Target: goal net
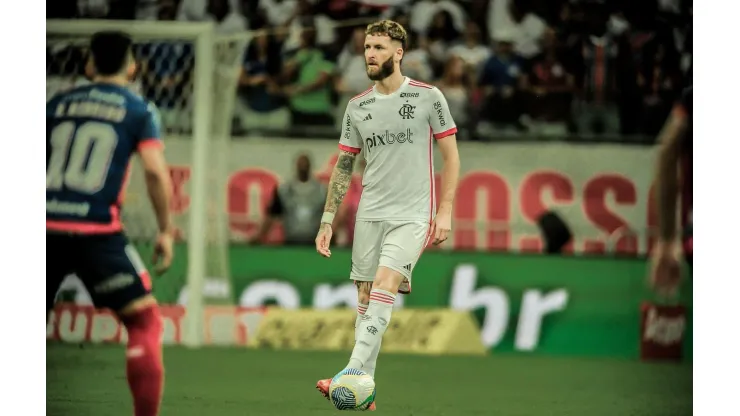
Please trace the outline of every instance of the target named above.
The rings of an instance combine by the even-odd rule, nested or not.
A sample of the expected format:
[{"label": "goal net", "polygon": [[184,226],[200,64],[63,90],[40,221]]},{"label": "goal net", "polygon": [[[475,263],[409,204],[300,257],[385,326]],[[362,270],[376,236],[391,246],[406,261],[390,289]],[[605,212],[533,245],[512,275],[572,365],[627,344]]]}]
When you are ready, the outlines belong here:
[{"label": "goal net", "polygon": [[[168,289],[179,291],[185,286],[187,316],[183,340],[187,345],[198,346],[202,341],[203,303],[231,302],[231,293],[221,293],[219,298],[209,299],[203,296],[203,281],[223,280],[221,287],[230,292],[230,281],[228,261],[228,228],[226,210],[226,190],[221,178],[226,177],[224,158],[228,153],[237,83],[249,35],[222,37],[215,34],[212,23],[47,20],[47,99],[57,93],[90,82],[85,76],[88,43],[92,33],[103,30],[120,30],[132,35],[135,44],[134,51],[138,65],[137,77],[130,88],[157,106],[161,116],[162,134],[173,183],[173,195],[171,209],[175,223],[182,236],[182,243],[178,245],[174,266],[166,277]],[[142,172],[135,157],[122,209],[122,218],[127,235],[142,252],[142,257],[149,258],[151,245],[157,232],[157,224],[148,196]],[[170,298],[180,298],[179,294],[172,293]]]}]

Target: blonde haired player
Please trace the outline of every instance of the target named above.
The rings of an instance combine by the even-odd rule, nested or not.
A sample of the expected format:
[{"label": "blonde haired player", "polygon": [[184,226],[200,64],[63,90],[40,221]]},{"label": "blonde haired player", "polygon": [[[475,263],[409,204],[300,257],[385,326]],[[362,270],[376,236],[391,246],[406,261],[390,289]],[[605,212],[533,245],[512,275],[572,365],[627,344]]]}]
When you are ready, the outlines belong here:
[{"label": "blonde haired player", "polygon": [[[350,100],[346,107],[339,144],[340,154],[332,173],[325,209],[316,240],[316,249],[323,256],[330,257],[331,224],[349,186],[356,157],[362,149],[367,164],[363,177],[363,191],[356,218],[350,277],[358,287],[358,312],[355,328],[356,343],[347,368],[361,369],[373,376],[382,338],[391,320],[392,310],[397,293],[410,293],[412,271],[423,250],[431,239],[437,245],[446,240],[451,229],[451,211],[458,180],[460,164],[456,140],[456,128],[444,96],[437,88],[403,76],[400,69],[407,41],[407,33],[401,25],[388,19],[368,25],[366,30],[365,47],[366,73],[376,85]],[[433,144],[436,140],[444,162],[439,208],[436,208],[433,160]],[[327,398],[331,378],[317,382],[317,389]]]}]

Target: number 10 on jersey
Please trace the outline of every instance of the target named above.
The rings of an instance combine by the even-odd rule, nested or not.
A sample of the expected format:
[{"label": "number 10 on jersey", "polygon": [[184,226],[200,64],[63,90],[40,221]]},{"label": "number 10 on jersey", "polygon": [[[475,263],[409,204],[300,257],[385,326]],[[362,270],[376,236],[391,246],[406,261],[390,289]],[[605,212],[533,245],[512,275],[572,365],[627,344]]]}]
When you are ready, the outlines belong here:
[{"label": "number 10 on jersey", "polygon": [[47,165],[46,186],[47,191],[58,191],[65,187],[70,190],[86,194],[94,194],[103,189],[118,140],[118,136],[114,128],[109,124],[91,121],[79,125],[72,121],[66,121],[54,127],[51,132],[49,141],[51,147],[49,161]]}]

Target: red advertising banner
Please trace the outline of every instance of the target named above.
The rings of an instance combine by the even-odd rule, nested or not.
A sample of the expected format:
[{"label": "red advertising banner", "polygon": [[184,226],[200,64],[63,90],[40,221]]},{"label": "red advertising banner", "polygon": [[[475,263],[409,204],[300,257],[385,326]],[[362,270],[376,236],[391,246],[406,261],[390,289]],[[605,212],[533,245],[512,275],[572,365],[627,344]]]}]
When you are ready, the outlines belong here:
[{"label": "red advertising banner", "polygon": [[[642,146],[606,145],[583,145],[556,143],[500,144],[460,143],[461,175],[453,215],[453,235],[446,249],[540,252],[543,246],[536,224],[537,218],[546,211],[553,210],[565,220],[573,232],[574,242],[565,248],[568,252],[595,254],[614,252],[625,254],[646,253],[651,244],[651,231],[656,225],[651,186],[653,150]],[[226,177],[209,176],[209,186],[225,186],[225,204],[216,211],[210,205],[211,215],[226,215],[232,240],[243,240],[257,232],[276,185],[294,176],[294,156],[305,151],[312,157],[317,177],[327,183],[337,155],[336,143],[328,140],[293,140],[276,138],[234,140],[227,155],[223,155]],[[185,219],[190,207],[190,140],[167,138],[167,156],[172,164],[171,170],[173,189],[172,209],[181,219],[182,227],[188,226]],[[358,199],[362,189],[361,176],[358,172],[345,200]],[[143,182],[137,185],[135,176],[132,180],[132,191],[139,194],[139,205],[148,210]],[[282,232],[277,226],[268,240],[277,244],[282,238]],[[443,163],[436,154],[437,184],[439,189]]]}]

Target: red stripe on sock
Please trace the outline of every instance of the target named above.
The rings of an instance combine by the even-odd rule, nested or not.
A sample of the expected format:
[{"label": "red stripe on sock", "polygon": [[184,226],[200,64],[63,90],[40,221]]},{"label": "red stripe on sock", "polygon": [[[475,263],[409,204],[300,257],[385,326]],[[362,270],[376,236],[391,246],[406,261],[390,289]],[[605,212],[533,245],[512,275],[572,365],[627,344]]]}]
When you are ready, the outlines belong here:
[{"label": "red stripe on sock", "polygon": [[371,293],[370,298],[370,302],[374,301],[378,302],[383,303],[393,304],[395,300],[395,297],[383,294],[377,293]]},{"label": "red stripe on sock", "polygon": [[372,292],[370,296],[371,298],[374,297],[380,297],[390,299],[395,299],[395,296],[387,294],[375,292]]}]

